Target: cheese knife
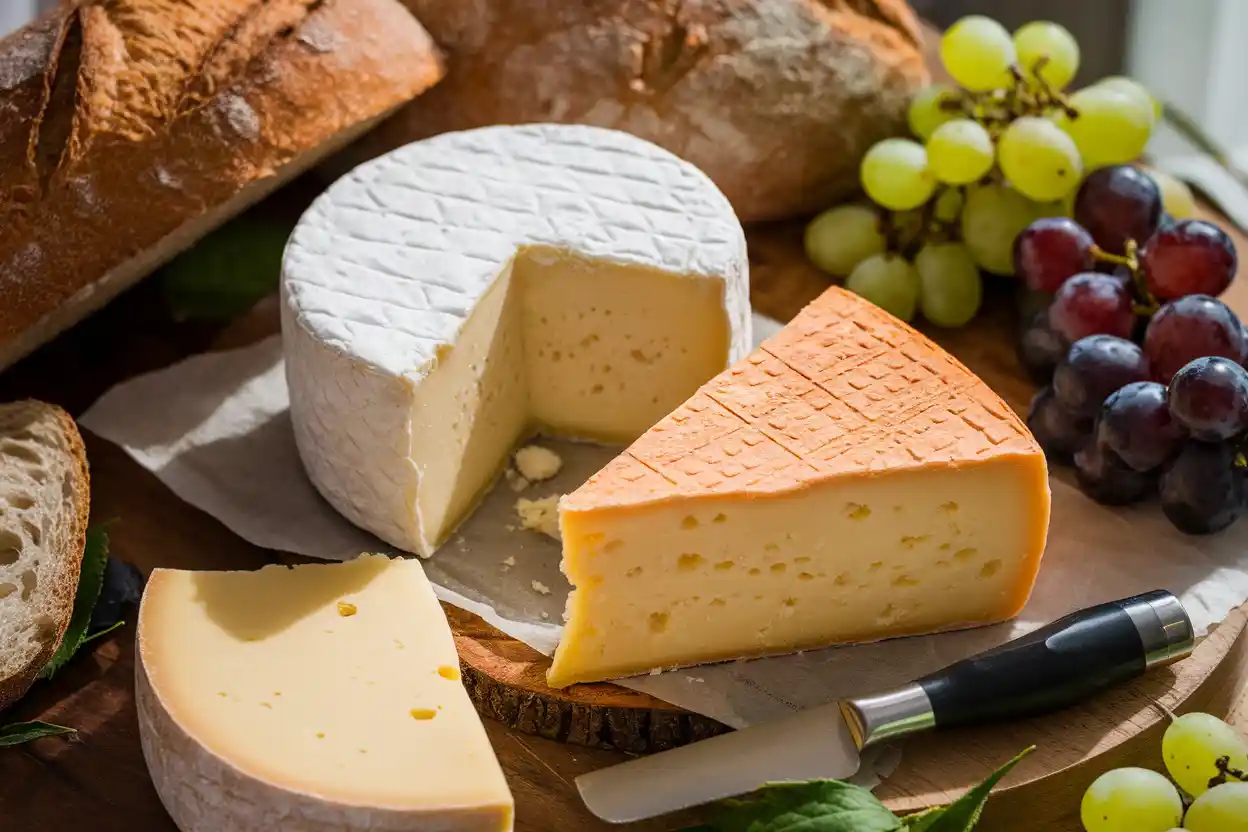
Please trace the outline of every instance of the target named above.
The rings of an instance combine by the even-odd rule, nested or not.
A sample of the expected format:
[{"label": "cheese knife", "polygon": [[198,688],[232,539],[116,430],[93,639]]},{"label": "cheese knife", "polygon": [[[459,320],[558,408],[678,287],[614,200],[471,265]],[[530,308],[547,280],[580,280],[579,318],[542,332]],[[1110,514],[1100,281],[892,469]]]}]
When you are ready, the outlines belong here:
[{"label": "cheese knife", "polygon": [[811,708],[786,717],[602,769],[575,778],[584,803],[597,817],[612,823],[631,822],[749,792],[773,782],[848,778],[857,771],[862,750],[926,730],[1025,718],[1061,709],[1153,668],[1186,658],[1195,646],[1191,619],[1176,596],[1160,590],[1079,610],[1033,632],[890,691]]}]

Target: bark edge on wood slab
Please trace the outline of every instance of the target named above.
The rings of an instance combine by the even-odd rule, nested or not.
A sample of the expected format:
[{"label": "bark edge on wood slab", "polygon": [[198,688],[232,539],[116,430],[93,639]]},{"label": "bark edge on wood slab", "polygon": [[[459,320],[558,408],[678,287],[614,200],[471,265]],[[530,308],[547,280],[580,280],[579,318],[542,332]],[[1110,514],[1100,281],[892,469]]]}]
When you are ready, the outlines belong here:
[{"label": "bark edge on wood slab", "polygon": [[608,683],[579,684],[557,690],[545,685],[545,673],[551,661],[532,648],[504,634],[474,614],[443,603],[459,653],[463,683],[479,713],[522,732],[566,743],[640,754],[669,749],[729,731],[728,726],[707,717],[677,707],[649,695]]}]

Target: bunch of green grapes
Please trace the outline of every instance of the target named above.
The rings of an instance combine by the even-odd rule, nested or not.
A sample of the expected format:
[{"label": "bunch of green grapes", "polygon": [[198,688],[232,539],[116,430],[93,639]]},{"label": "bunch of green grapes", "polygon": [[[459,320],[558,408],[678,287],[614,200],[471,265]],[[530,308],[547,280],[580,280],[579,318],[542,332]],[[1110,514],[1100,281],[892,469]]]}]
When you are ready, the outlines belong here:
[{"label": "bunch of green grapes", "polygon": [[1162,739],[1162,756],[1170,779],[1155,771],[1141,768],[1112,769],[1096,779],[1087,790],[1081,803],[1081,819],[1086,832],[1243,832],[1248,829],[1248,744],[1229,724],[1209,714],[1191,713],[1173,719]]},{"label": "bunch of green grapes", "polygon": [[861,185],[872,202],[836,207],[816,217],[806,229],[805,242],[809,259],[826,273],[846,277],[846,286],[906,321],[919,311],[935,325],[954,327],[967,323],[978,311],[982,297],[981,270],[998,275],[1014,274],[1013,245],[1016,235],[1038,218],[1071,215],[1073,196],[1086,170],[1137,159],[1147,143],[1159,111],[1151,94],[1131,79],[1114,77],[1069,94],[1063,92],[1078,70],[1080,48],[1069,31],[1052,22],[1030,22],[1011,34],[991,18],[977,15],[961,18],[942,37],[940,52],[945,69],[958,86],[938,84],[920,90],[909,105],[908,124],[915,138],[889,138],[871,146],[860,164]]}]

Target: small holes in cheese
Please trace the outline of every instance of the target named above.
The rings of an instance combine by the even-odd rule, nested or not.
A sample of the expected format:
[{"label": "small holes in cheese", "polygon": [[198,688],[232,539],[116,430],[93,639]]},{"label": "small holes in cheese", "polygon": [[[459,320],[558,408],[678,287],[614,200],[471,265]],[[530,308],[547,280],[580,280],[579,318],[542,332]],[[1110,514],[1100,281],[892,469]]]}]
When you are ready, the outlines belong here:
[{"label": "small holes in cheese", "polygon": [[834,580],[834,584],[837,586],[848,586],[851,580],[849,573],[842,572],[838,574]]},{"label": "small holes in cheese", "polygon": [[984,563],[979,572],[981,578],[990,578],[998,572],[1002,565],[1001,559],[993,559]]},{"label": "small holes in cheese", "polygon": [[875,561],[870,564],[868,572],[875,572],[883,568],[884,564],[883,561]]},{"label": "small holes in cheese", "polygon": [[5,566],[15,564],[22,554],[23,542],[19,536],[10,530],[0,530],[0,566]]},{"label": "small holes in cheese", "polygon": [[716,597],[718,598],[714,598],[710,601],[710,605],[714,607],[720,607],[725,606],[726,603],[724,599]]},{"label": "small holes in cheese", "polygon": [[634,566],[628,570],[625,574],[626,577],[636,577],[642,574],[642,566]]},{"label": "small holes in cheese", "polygon": [[787,570],[787,565],[782,562],[771,564],[770,569],[772,573],[779,574],[783,573]]},{"label": "small holes in cheese", "polygon": [[902,574],[894,578],[892,582],[893,586],[900,587],[911,587],[919,585],[920,581],[906,574]]},{"label": "small holes in cheese", "polygon": [[846,516],[853,520],[860,520],[865,519],[871,515],[872,511],[870,507],[866,505],[851,502],[846,504],[845,510]]},{"label": "small holes in cheese", "polygon": [[954,555],[955,559],[962,561],[967,561],[973,559],[978,554],[978,550],[971,547],[959,549]]},{"label": "small holes in cheese", "polygon": [[722,513],[717,513],[713,519],[712,523],[723,523],[727,521],[727,516]]},{"label": "small holes in cheese", "polygon": [[696,517],[690,515],[683,518],[681,522],[681,528],[687,530],[696,528],[699,526],[699,522]]},{"label": "small holes in cheese", "polygon": [[959,507],[958,503],[950,501],[942,504],[938,507],[938,511],[942,513],[946,513],[950,514],[958,512]]},{"label": "small holes in cheese", "polygon": [[679,556],[678,568],[683,571],[691,571],[696,569],[704,562],[704,558],[700,554],[694,553],[686,553]]},{"label": "small holes in cheese", "polygon": [[748,574],[751,576],[756,576],[761,574],[761,570],[757,567],[749,568]]},{"label": "small holes in cheese", "polygon": [[802,581],[808,581],[813,580],[815,576],[808,572],[803,571],[798,574],[798,579]]},{"label": "small holes in cheese", "polygon": [[793,597],[789,597],[784,599],[783,604],[786,607],[794,607],[798,604],[798,599]]},{"label": "small holes in cheese", "polygon": [[616,551],[624,545],[621,540],[612,540],[607,542],[603,548],[603,552],[610,553]]},{"label": "small holes in cheese", "polygon": [[657,612],[649,614],[649,628],[652,633],[662,633],[666,630],[670,616],[665,612]]},{"label": "small holes in cheese", "polygon": [[765,552],[772,552],[779,551],[780,547],[777,543],[768,543],[763,547]]},{"label": "small holes in cheese", "polygon": [[903,548],[910,549],[930,539],[930,535],[916,535],[918,536],[903,535],[900,539],[900,544]]},{"label": "small holes in cheese", "polygon": [[724,560],[726,561],[721,561],[715,564],[714,568],[719,571],[726,571],[732,569],[736,563],[730,560]]}]

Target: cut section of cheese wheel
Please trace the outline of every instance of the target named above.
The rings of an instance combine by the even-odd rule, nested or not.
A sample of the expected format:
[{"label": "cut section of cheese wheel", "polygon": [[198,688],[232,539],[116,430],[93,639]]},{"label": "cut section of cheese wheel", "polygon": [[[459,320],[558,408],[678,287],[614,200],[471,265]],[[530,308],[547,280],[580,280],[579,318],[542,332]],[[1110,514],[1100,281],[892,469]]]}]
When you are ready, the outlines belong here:
[{"label": "cut section of cheese wheel", "polygon": [[976,376],[924,337],[870,303],[833,287],[760,348],[714,379],[560,504],[564,571],[575,587],[567,606],[567,625],[548,676],[553,687],[684,665],[980,625],[1011,618],[1021,609],[1033,586],[1046,540],[1050,499],[1044,455],[1019,417]]},{"label": "cut section of cheese wheel", "polygon": [[283,263],[283,331],[292,420],[300,455],[315,486],[347,518],[397,546],[429,556],[472,509],[503,468],[510,450],[533,432],[621,443],[629,443],[750,347],[747,259],[743,232],[726,199],[702,173],[669,153],[623,133],[579,126],[537,126],[489,128],[434,137],[367,163],[334,185],[305,213],[291,239]]},{"label": "cut section of cheese wheel", "polygon": [[398,830],[437,829],[449,832],[504,832],[512,829],[513,801],[484,729],[459,679],[458,660],[449,626],[418,561],[365,555],[350,563],[296,567],[270,566],[256,572],[196,572],[156,569],[147,585],[139,617],[135,689],[142,746],[157,792],[176,823],[186,832],[336,832],[347,829]]}]

